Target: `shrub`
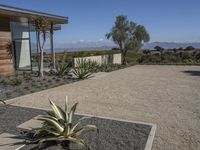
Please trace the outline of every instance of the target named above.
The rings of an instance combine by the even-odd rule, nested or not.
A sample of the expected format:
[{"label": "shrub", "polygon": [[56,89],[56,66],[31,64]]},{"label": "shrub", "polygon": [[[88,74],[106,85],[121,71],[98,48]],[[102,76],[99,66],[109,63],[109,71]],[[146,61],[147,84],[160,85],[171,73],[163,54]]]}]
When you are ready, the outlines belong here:
[{"label": "shrub", "polygon": [[92,75],[94,68],[93,69],[94,65],[94,64],[89,61],[88,61],[85,59],[77,59],[76,62],[76,67],[74,67],[73,73],[76,77],[80,79],[84,79],[90,77]]},{"label": "shrub", "polygon": [[68,65],[69,64],[59,63],[60,62],[56,63],[56,74],[59,76],[64,76],[69,74],[71,69]]},{"label": "shrub", "polygon": [[141,56],[138,60],[139,63],[160,63],[161,61],[161,54],[159,53],[155,53],[153,54],[146,54]]},{"label": "shrub", "polygon": [[75,60],[71,57],[69,58],[65,58],[64,62],[68,64],[69,67],[73,67],[73,60]]},{"label": "shrub", "polygon": [[10,80],[11,80],[11,85],[21,85],[23,80],[23,78],[17,75],[13,76]]},{"label": "shrub", "polygon": [[32,77],[30,73],[24,72],[23,71],[23,76],[24,80],[28,81],[32,79]]},{"label": "shrub", "polygon": [[180,52],[180,55],[183,61],[189,59],[193,59],[192,54],[189,52]]},{"label": "shrub", "polygon": [[196,60],[200,60],[200,52],[196,54],[195,53],[195,58]]},{"label": "shrub", "polygon": [[33,130],[37,132],[35,134],[32,142],[35,143],[51,142],[52,141],[66,142],[68,143],[68,147],[70,142],[77,144],[82,147],[86,148],[88,147],[85,141],[84,140],[79,138],[78,136],[83,132],[89,129],[96,129],[96,125],[88,125],[81,127],[80,128],[81,121],[89,117],[84,117],[79,120],[76,124],[73,121],[74,116],[78,103],[74,104],[68,112],[67,100],[66,99],[65,106],[65,110],[62,110],[59,106],[55,105],[50,99],[50,104],[52,108],[52,112],[48,112],[48,115],[40,115],[34,118],[41,121],[43,121],[43,125],[42,127],[35,130]]},{"label": "shrub", "polygon": [[18,75],[13,75],[15,76],[11,76],[1,81],[4,85],[14,85],[12,86],[21,85],[22,84],[23,78],[22,77]]},{"label": "shrub", "polygon": [[93,61],[88,61],[88,65],[90,66],[91,72],[94,72],[92,73],[97,72],[99,71],[99,66],[100,66],[97,62]]},{"label": "shrub", "polygon": [[179,52],[167,51],[165,52],[159,53],[155,53],[143,54],[138,60],[139,63],[148,64],[180,64],[192,65],[193,64],[199,64],[200,60],[199,61],[200,55],[198,52]]}]

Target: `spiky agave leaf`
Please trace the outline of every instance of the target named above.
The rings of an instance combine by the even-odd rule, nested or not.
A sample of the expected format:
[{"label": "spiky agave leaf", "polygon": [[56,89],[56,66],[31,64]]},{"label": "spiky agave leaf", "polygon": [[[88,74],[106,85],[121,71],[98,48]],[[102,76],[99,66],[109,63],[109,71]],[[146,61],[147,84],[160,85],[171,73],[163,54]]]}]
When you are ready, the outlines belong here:
[{"label": "spiky agave leaf", "polygon": [[71,129],[70,133],[73,133],[76,128],[80,125],[81,121],[87,119],[92,118],[90,117],[82,117],[82,118],[78,120],[78,121]]},{"label": "spiky agave leaf", "polygon": [[83,132],[87,130],[93,129],[97,129],[98,128],[94,125],[86,125],[82,127],[77,130],[73,131],[73,134],[72,132],[71,136],[78,135],[79,135]]},{"label": "spiky agave leaf", "polygon": [[0,100],[1,103],[5,105],[6,103],[2,100]]},{"label": "spiky agave leaf", "polygon": [[70,137],[69,137],[65,139],[73,143],[75,143],[79,145],[84,148],[87,148],[88,147],[85,141],[81,139]]},{"label": "spiky agave leaf", "polygon": [[66,95],[65,104],[65,119],[67,122],[68,118],[68,105],[67,107],[68,103],[68,97]]},{"label": "spiky agave leaf", "polygon": [[50,137],[45,137],[40,139],[39,144],[42,143],[50,141],[62,141],[64,137],[60,136],[48,136]]},{"label": "spiky agave leaf", "polygon": [[53,110],[55,117],[60,119],[65,120],[65,112],[58,106],[54,104],[54,102],[49,99],[49,101]]},{"label": "spiky agave leaf", "polygon": [[36,117],[35,118],[35,119],[46,122],[46,123],[54,128],[55,128],[58,133],[62,133],[64,131],[64,127],[63,129],[62,124],[61,126],[58,122],[58,119],[57,121],[54,117],[46,116],[38,116]]},{"label": "spiky agave leaf", "polygon": [[72,123],[73,117],[77,107],[78,103],[78,102],[74,104],[71,109],[69,113],[68,119],[68,123]]}]

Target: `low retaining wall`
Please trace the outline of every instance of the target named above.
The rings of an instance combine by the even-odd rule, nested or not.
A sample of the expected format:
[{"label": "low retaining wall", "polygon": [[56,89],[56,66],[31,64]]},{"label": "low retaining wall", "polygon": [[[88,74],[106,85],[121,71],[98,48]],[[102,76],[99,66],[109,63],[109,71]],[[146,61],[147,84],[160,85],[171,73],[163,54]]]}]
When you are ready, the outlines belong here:
[{"label": "low retaining wall", "polygon": [[106,55],[94,56],[84,57],[74,58],[74,66],[76,66],[76,63],[78,59],[84,59],[90,61],[97,62],[99,64],[121,64],[121,54],[113,54],[111,55]]}]

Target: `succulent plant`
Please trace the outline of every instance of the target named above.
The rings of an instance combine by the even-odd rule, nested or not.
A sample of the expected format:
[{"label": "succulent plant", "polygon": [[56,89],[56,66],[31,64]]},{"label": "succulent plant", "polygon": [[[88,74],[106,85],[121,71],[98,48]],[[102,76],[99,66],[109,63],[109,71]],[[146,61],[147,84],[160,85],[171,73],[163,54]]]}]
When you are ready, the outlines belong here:
[{"label": "succulent plant", "polygon": [[88,61],[85,59],[77,59],[76,62],[76,66],[73,71],[73,73],[76,77],[80,79],[84,79],[90,77],[92,75],[93,69],[93,64],[89,61]]},{"label": "succulent plant", "polygon": [[2,100],[0,100],[0,106],[1,104],[5,105],[6,103]]},{"label": "succulent plant", "polygon": [[79,138],[79,135],[83,132],[89,129],[96,129],[96,125],[91,125],[79,126],[81,125],[81,121],[89,117],[84,117],[82,118],[74,125],[73,119],[78,103],[76,103],[72,106],[70,110],[68,112],[67,102],[67,98],[66,96],[65,109],[66,110],[62,110],[61,107],[60,107],[55,104],[50,99],[50,104],[52,108],[52,112],[48,112],[48,115],[40,115],[34,118],[41,121],[43,121],[43,125],[41,128],[33,129],[35,132],[36,130],[33,140],[34,143],[41,143],[51,141],[74,143],[84,148],[88,147],[85,141],[84,140]]},{"label": "succulent plant", "polygon": [[65,64],[61,62],[62,63],[58,62],[56,64],[56,74],[59,76],[64,76],[69,74],[71,69],[68,64]]}]

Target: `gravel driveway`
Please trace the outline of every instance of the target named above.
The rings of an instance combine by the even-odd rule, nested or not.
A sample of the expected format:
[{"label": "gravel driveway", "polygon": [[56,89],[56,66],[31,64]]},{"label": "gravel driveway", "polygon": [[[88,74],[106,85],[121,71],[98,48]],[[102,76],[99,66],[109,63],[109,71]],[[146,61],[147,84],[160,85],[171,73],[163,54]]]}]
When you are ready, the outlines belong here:
[{"label": "gravel driveway", "polygon": [[10,100],[8,101],[14,105],[18,105],[30,107],[49,108],[48,98],[50,98],[60,105],[64,104],[65,95],[68,95],[70,105],[78,100],[79,103],[78,112],[110,117],[153,123],[157,124],[156,134],[153,145],[153,150],[200,150],[200,66],[143,66],[139,65],[109,73],[99,73],[96,77],[71,84],[66,85],[29,95]]}]

